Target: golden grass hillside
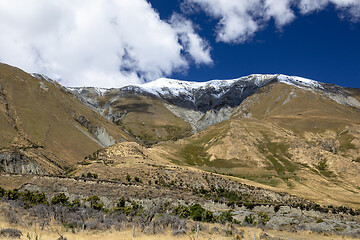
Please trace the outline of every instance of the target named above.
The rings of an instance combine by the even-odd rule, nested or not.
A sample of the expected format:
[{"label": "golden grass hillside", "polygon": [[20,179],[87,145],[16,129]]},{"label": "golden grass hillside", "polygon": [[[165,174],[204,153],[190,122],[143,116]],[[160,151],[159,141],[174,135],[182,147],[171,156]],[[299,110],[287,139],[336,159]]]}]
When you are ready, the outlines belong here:
[{"label": "golden grass hillside", "polygon": [[[109,89],[105,92],[100,94],[92,88],[82,88],[80,92],[74,90],[73,92],[78,98],[82,99],[84,103],[94,108],[127,132],[136,138],[138,142],[142,143],[144,145],[149,146],[161,141],[176,140],[191,135],[191,129],[190,124],[186,122],[181,118],[176,116],[165,107],[163,101],[155,97],[148,94],[137,94],[135,93],[122,91],[118,89]],[[87,103],[86,99],[90,99],[96,102],[95,107]]]},{"label": "golden grass hillside", "polygon": [[278,191],[284,191],[325,204],[340,204],[344,203],[354,206],[359,206],[360,184],[360,165],[359,160],[360,140],[360,112],[353,108],[341,105],[318,93],[279,83],[274,83],[261,89],[255,94],[246,99],[238,108],[234,109],[234,113],[231,119],[212,126],[197,134],[188,138],[173,142],[162,143],[156,147],[165,152],[165,157],[175,163],[188,166],[193,166],[206,171],[229,175],[244,181],[256,182]]},{"label": "golden grass hillside", "polygon": [[[132,138],[111,122],[107,120],[84,105],[71,94],[58,84],[54,82],[49,82],[44,79],[38,79],[21,70],[4,64],[0,64],[0,117],[1,129],[0,148],[5,149],[19,149],[32,151],[32,149],[45,150],[51,152],[55,157],[51,160],[55,162],[58,168],[63,169],[70,166],[91,153],[103,147],[100,140],[90,131],[99,128],[104,135],[116,141],[128,140]],[[81,124],[80,119],[84,119],[87,124]],[[51,169],[45,169],[51,172]]]}]

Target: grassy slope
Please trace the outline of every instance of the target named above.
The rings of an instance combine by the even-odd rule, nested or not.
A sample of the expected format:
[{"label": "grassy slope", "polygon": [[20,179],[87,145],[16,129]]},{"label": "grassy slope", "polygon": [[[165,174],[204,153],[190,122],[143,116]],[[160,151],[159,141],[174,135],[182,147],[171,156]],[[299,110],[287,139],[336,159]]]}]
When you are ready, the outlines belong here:
[{"label": "grassy slope", "polygon": [[[126,130],[139,139],[143,143],[146,145],[151,145],[160,141],[175,140],[191,135],[191,128],[189,124],[169,111],[163,104],[162,100],[147,96],[126,96],[124,97],[110,102],[109,108],[105,110],[105,114],[111,108],[113,112],[124,116],[122,119],[116,122],[120,127]],[[109,102],[109,99],[117,96],[110,93],[99,99],[100,103],[102,106]]]},{"label": "grassy slope", "polygon": [[[210,127],[202,132],[189,138],[173,143],[165,143],[160,147],[169,152],[167,156],[176,163],[193,166],[206,170],[243,178],[260,183],[281,191],[286,191],[316,200],[326,201],[336,204],[343,202],[359,205],[358,197],[360,193],[359,176],[360,164],[354,160],[359,156],[360,145],[356,141],[360,136],[355,134],[360,130],[360,115],[357,110],[337,104],[332,101],[307,91],[283,84],[273,84],[266,87],[243,102],[235,111],[232,119]],[[241,118],[243,112],[249,114],[250,110],[254,118],[248,119]],[[293,97],[289,98],[290,92],[293,92]],[[335,152],[328,146],[332,146]]]},{"label": "grassy slope", "polygon": [[[72,164],[81,160],[87,155],[97,150],[101,147],[76,128],[74,124],[80,125],[74,121],[74,116],[84,115],[94,126],[104,126],[110,134],[118,141],[122,138],[126,139],[127,135],[116,126],[82,104],[69,93],[63,90],[61,86],[52,84],[42,80],[37,79],[26,73],[16,68],[4,64],[0,64],[0,83],[7,100],[9,107],[9,111],[15,123],[15,128],[9,128],[7,124],[1,125],[1,131],[8,137],[0,139],[3,146],[12,138],[17,135],[39,145],[52,152],[66,164]],[[5,121],[3,117],[0,114],[0,121]],[[44,89],[40,88],[41,83]],[[13,134],[15,130],[18,134]]]},{"label": "grassy slope", "polygon": [[0,127],[1,125],[0,132],[0,149],[5,147],[9,145],[15,137],[16,133],[15,129],[9,124],[4,114],[2,113],[0,113]]}]

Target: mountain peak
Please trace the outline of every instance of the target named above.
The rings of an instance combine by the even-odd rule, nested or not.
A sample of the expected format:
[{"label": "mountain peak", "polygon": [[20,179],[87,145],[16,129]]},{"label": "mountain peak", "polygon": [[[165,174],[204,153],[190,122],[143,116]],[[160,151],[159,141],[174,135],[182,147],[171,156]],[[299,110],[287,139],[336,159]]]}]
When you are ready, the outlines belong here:
[{"label": "mountain peak", "polygon": [[163,97],[167,95],[170,95],[178,97],[184,97],[188,99],[194,99],[194,93],[196,92],[211,91],[211,94],[217,97],[221,97],[226,92],[236,85],[241,88],[245,88],[251,86],[257,88],[263,87],[273,81],[276,81],[302,88],[323,89],[321,83],[313,80],[295,76],[289,76],[281,74],[253,74],[251,75],[233,79],[223,80],[212,80],[204,82],[188,81],[184,81],[166,78],[160,78],[154,81],[143,84],[134,85],[144,91],[159,97]]}]

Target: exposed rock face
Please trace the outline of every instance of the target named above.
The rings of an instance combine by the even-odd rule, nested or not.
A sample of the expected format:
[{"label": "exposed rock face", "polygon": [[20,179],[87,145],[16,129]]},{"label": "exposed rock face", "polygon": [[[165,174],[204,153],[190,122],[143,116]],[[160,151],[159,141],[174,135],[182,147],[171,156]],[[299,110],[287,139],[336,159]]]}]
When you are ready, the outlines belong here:
[{"label": "exposed rock face", "polygon": [[220,122],[226,120],[228,120],[233,113],[233,108],[229,107],[224,107],[220,109],[216,110],[210,110],[205,113],[191,109],[182,108],[175,105],[168,104],[164,103],[165,106],[175,115],[181,118],[182,118],[191,125],[193,133],[199,132],[200,131],[212,125]]},{"label": "exposed rock face", "polygon": [[92,124],[85,116],[82,115],[74,117],[77,122],[87,129],[90,133],[96,137],[96,142],[97,142],[103,147],[107,147],[112,145],[116,143],[116,140],[109,134],[105,128],[101,126],[99,127],[92,125]]},{"label": "exposed rock face", "polygon": [[42,169],[39,165],[31,161],[26,156],[21,153],[17,151],[7,151],[5,152],[1,152],[0,155],[0,171],[3,171],[9,173],[31,174],[47,174],[47,172]]},{"label": "exposed rock face", "polygon": [[[240,105],[243,101],[263,87],[275,82],[280,82],[317,93],[342,105],[360,108],[360,102],[355,98],[351,96],[346,89],[335,85],[322,83],[298,77],[293,77],[282,75],[252,75],[231,80],[218,80],[200,83],[194,82],[189,82],[167,79],[159,79],[153,82],[135,86],[128,86],[118,89],[78,88],[73,88],[69,89],[82,101],[94,110],[102,114],[115,122],[122,118],[125,111],[119,112],[115,109],[105,112],[109,105],[100,106],[99,99],[105,96],[112,96],[108,103],[120,100],[126,96],[151,96],[162,100],[167,108],[175,115],[183,119],[190,124],[194,133],[202,130],[214,124],[230,119],[234,108]],[[252,118],[251,110],[243,114],[245,118]],[[297,95],[292,94],[283,102],[285,104]]]}]

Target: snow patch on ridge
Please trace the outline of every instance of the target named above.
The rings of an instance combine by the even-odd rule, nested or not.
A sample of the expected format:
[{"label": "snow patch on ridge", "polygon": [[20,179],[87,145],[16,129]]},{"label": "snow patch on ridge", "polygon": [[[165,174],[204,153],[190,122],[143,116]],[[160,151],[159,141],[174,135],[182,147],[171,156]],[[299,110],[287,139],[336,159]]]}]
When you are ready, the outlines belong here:
[{"label": "snow patch on ridge", "polygon": [[159,97],[163,95],[171,94],[176,97],[185,97],[190,100],[194,100],[193,94],[195,90],[205,89],[210,88],[214,88],[216,93],[212,94],[216,97],[219,97],[223,95],[227,89],[239,79],[225,80],[215,80],[204,82],[183,81],[179,80],[165,78],[161,78],[154,81],[144,84],[134,85],[146,91]]},{"label": "snow patch on ridge", "polygon": [[165,78],[161,78],[149,83],[134,85],[142,90],[152,94],[159,97],[170,94],[176,97],[184,97],[190,100],[194,100],[193,93],[197,90],[205,90],[212,87],[215,93],[211,93],[214,97],[219,98],[229,90],[234,83],[243,81],[245,85],[247,82],[254,81],[254,85],[258,87],[262,87],[269,83],[270,80],[275,79],[280,82],[295,86],[301,88],[310,88],[323,89],[322,85],[316,81],[300,77],[294,76],[290,76],[279,74],[274,75],[268,74],[255,74],[248,76],[234,79],[226,80],[213,80],[205,82],[184,81],[172,79]]},{"label": "snow patch on ridge", "polygon": [[285,83],[291,85],[302,88],[303,87],[318,88],[323,89],[323,87],[319,82],[312,80],[300,77],[294,76],[288,76],[280,74],[277,78],[279,82]]}]

